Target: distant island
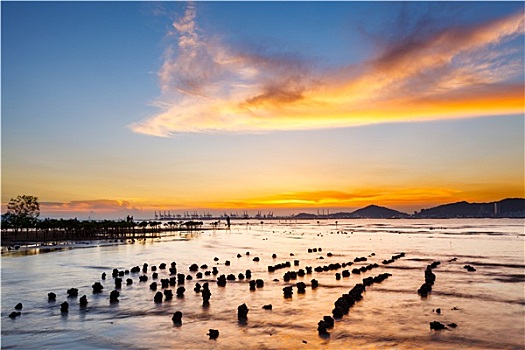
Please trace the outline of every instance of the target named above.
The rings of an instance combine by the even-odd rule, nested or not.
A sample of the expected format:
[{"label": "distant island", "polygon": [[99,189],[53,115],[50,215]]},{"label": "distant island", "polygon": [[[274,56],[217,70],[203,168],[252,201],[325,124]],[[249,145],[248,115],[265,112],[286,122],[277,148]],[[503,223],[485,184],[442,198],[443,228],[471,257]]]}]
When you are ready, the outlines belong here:
[{"label": "distant island", "polygon": [[437,206],[432,208],[426,209],[410,214],[375,205],[370,205],[352,212],[341,212],[325,215],[319,215],[307,213],[302,213],[292,216],[296,219],[314,219],[319,218],[342,219],[362,218],[379,219],[419,218],[427,219],[432,218],[525,218],[525,198],[509,198],[498,201],[485,203],[470,203],[465,201]]}]

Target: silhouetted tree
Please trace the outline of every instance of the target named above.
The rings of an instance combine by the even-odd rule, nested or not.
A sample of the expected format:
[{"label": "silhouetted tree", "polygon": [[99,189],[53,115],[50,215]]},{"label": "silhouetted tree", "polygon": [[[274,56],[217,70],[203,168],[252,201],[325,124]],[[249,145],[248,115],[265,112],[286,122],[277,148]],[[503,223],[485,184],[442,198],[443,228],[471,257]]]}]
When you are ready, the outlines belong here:
[{"label": "silhouetted tree", "polygon": [[39,205],[37,197],[28,195],[20,195],[10,200],[7,206],[7,217],[10,224],[15,232],[15,236],[19,229],[26,228],[29,233],[29,228],[35,227],[40,211]]}]

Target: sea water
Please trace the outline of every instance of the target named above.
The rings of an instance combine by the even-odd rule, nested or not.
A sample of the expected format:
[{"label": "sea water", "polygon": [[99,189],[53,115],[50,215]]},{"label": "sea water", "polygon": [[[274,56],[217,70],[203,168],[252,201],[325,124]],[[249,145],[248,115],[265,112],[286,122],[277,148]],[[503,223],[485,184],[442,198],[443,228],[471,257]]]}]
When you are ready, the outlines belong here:
[{"label": "sea water", "polygon": [[[176,233],[172,236],[111,245],[92,244],[76,245],[85,248],[65,249],[44,253],[48,250],[30,250],[2,254],[1,317],[1,349],[382,349],[523,349],[525,345],[525,302],[524,219],[392,220],[362,220],[287,221],[283,220],[249,221],[233,221],[230,230],[208,230]],[[387,272],[393,276],[367,287],[361,300],[329,330],[329,335],[318,335],[318,322],[326,315],[332,315],[335,300],[368,277]],[[171,277],[168,269],[155,271],[160,275],[156,281],[152,279],[152,266],[176,261],[177,272],[194,277],[184,282],[184,297],[156,303],[153,299],[156,292],[161,291],[159,279]],[[317,272],[285,282],[284,272],[339,263],[353,262],[356,257],[368,258],[341,269]],[[124,275],[118,303],[110,303],[109,294],[115,287],[112,269],[125,270],[148,263],[148,272]],[[253,280],[262,279],[265,286],[251,291],[248,279],[230,281],[223,287],[216,285],[217,276],[244,273],[249,269]],[[425,299],[417,291],[425,281],[425,268],[434,261],[442,262],[432,271],[437,276],[431,292]],[[198,279],[188,268],[193,263],[218,268],[219,274]],[[192,290],[196,283],[208,282],[212,294],[208,305],[204,307],[201,294]],[[334,274],[375,263],[380,267],[337,280]],[[238,321],[237,308],[244,303],[249,309],[246,321]],[[13,319],[8,317],[18,302],[24,304],[20,316]],[[269,272],[267,267],[290,261],[291,267]],[[431,330],[428,324],[435,320],[447,326],[443,331]],[[171,317],[175,311],[182,311],[182,325],[174,325]],[[99,294],[93,294],[92,284],[101,282],[105,289]],[[219,338],[211,341],[207,334],[210,328],[219,330]],[[288,299],[282,295],[285,286],[293,286],[293,295]],[[296,282],[304,282],[307,286],[304,294],[297,293]],[[381,263],[402,252],[406,255],[389,264]],[[80,296],[68,297],[66,290],[77,287]],[[86,294],[88,301],[87,307],[79,307],[79,297]],[[69,313],[60,313],[60,303],[69,302]],[[48,302],[49,291],[58,294],[55,302]],[[311,289],[311,279],[319,281],[319,288]],[[159,284],[158,291],[149,289],[153,280]],[[472,265],[477,271],[467,272],[464,265]],[[148,282],[139,282],[140,275],[148,275]],[[132,278],[133,284],[126,286],[126,278]],[[272,310],[262,309],[266,304],[272,304]],[[108,275],[104,281],[100,276],[104,271]],[[178,285],[169,287],[175,294]]]}]

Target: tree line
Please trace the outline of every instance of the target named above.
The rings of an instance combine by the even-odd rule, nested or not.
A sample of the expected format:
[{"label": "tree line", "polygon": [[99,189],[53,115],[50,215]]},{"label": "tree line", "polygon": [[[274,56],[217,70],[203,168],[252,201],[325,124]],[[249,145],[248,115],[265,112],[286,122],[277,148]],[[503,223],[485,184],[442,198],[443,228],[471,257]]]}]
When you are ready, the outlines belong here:
[{"label": "tree line", "polygon": [[1,216],[1,227],[3,236],[10,232],[15,239],[25,232],[28,239],[31,233],[37,239],[86,239],[132,237],[139,235],[156,232],[175,230],[193,230],[202,228],[203,221],[171,221],[163,223],[159,221],[148,221],[134,222],[132,217],[124,220],[80,221],[76,219],[39,219],[40,211],[38,198],[34,196],[23,195],[11,199],[7,207],[7,212]]}]

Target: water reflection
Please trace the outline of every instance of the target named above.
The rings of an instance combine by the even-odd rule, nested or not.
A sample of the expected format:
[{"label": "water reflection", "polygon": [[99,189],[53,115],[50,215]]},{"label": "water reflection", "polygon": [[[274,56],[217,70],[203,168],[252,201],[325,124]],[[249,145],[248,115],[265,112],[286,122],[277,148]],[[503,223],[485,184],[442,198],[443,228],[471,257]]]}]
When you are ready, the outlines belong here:
[{"label": "water reflection", "polygon": [[[107,348],[138,349],[162,347],[197,349],[219,348],[224,349],[253,348],[279,349],[308,348],[368,348],[429,349],[472,348],[478,349],[523,348],[523,321],[525,300],[523,292],[525,286],[522,221],[506,220],[485,221],[339,220],[336,228],[335,222],[274,222],[233,224],[230,231],[197,231],[131,242],[96,243],[37,248],[2,255],[2,347],[28,349],[75,347],[80,349]],[[331,315],[336,300],[365,278],[376,276],[385,272],[393,274],[386,281],[367,287],[361,300],[336,322],[329,336],[318,336],[317,323],[326,315]],[[157,266],[157,283],[170,276],[168,269],[159,269],[160,263],[176,262],[177,272],[193,278],[182,283],[186,289],[184,297],[158,303],[153,301],[156,291],[151,290],[152,266]],[[116,285],[111,275],[114,268],[122,270],[149,263],[148,273],[127,273],[122,279],[133,278],[133,284],[120,287],[119,303],[109,303],[109,295]],[[352,261],[357,257],[367,257],[366,261],[353,262],[349,270],[377,263],[379,267],[338,279],[334,275],[349,267],[316,272],[315,267]],[[431,295],[422,299],[416,292],[423,281],[426,266],[437,259],[442,262],[434,271],[436,278]],[[216,284],[217,276],[244,273],[249,269],[252,273],[251,280],[262,279],[265,285],[250,292],[249,280],[228,280],[224,288]],[[203,306],[202,295],[193,290],[196,282],[208,282],[212,293],[209,305]],[[314,268],[312,273],[286,282],[283,277],[286,272],[303,269],[308,265]],[[429,322],[436,320],[446,324],[454,322],[459,326],[440,333],[429,330]],[[79,288],[79,296],[86,294],[89,304],[82,310],[77,298],[67,298],[66,289]],[[7,317],[19,301],[25,305],[21,316],[13,321]],[[245,303],[249,309],[246,321],[239,322],[236,308]],[[183,313],[181,327],[175,327],[171,319],[175,310]],[[386,266],[382,261],[404,251],[407,255]],[[92,284],[98,281],[105,286],[102,294],[92,294]],[[270,273],[267,267],[290,261],[290,266]],[[206,335],[210,329],[220,329],[220,336],[213,342]],[[59,305],[66,300],[70,303],[69,312],[62,316]],[[283,298],[284,286],[293,286],[292,298]],[[297,294],[296,282],[306,283],[305,294]],[[55,303],[47,302],[47,293],[53,291],[58,295]],[[475,266],[477,272],[468,272],[463,268],[466,263]],[[314,278],[319,281],[319,287],[312,290],[310,281]],[[53,336],[43,336],[42,329],[53,330]],[[219,270],[218,275],[203,275],[214,268]],[[193,263],[200,267],[196,273],[188,269]],[[138,277],[148,275],[148,282],[139,282]],[[101,280],[101,269],[108,274],[106,280]],[[202,280],[196,277],[197,272],[203,272]],[[272,303],[272,311],[262,308]],[[167,288],[176,291],[178,284]],[[309,252],[314,247],[323,251]]]}]

